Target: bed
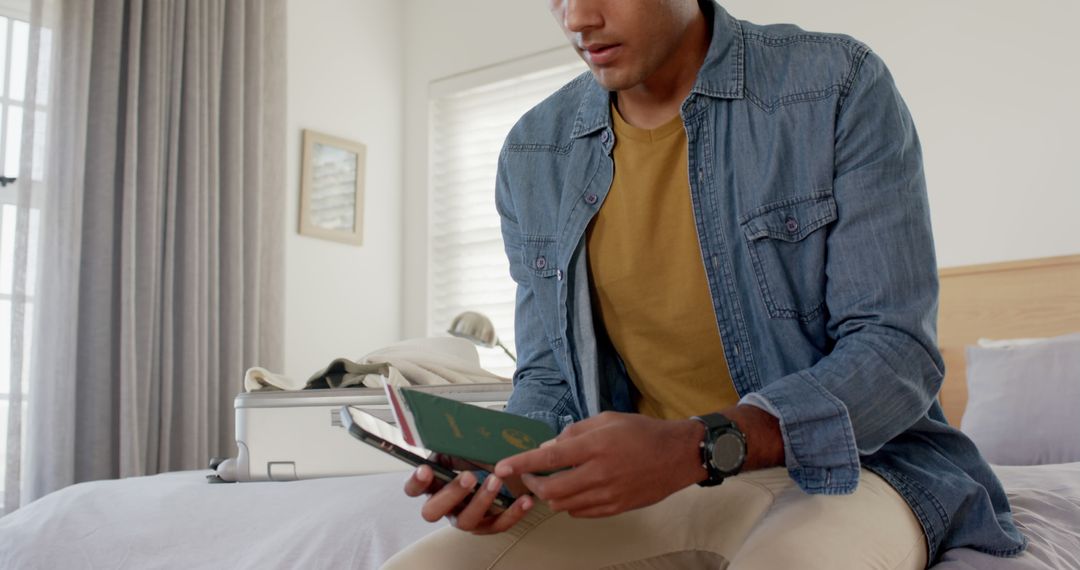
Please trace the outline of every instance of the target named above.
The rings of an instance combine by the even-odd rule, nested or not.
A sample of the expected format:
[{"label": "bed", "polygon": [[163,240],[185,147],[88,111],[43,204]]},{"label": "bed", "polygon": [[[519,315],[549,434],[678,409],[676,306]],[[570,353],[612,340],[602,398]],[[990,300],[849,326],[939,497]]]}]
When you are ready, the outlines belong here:
[{"label": "bed", "polygon": [[[939,397],[950,424],[963,427],[969,400],[967,371],[970,348],[983,338],[1006,339],[1053,337],[1080,332],[1080,255],[950,268],[940,270],[939,346],[946,364],[946,375]],[[1022,556],[1011,559],[999,559],[966,549],[955,549],[944,553],[935,568],[939,570],[991,570],[1080,569],[1080,462],[1060,464],[1015,466],[993,466],[1007,491],[1017,524],[1030,543]],[[1073,415],[1080,415],[1080,399],[1069,403]],[[1074,384],[1080,374],[1074,367],[1071,374]],[[1080,438],[1075,431],[1066,437]]]},{"label": "bed", "polygon": [[[424,523],[418,515],[420,500],[407,498],[399,491],[407,472],[299,481],[210,485],[205,478],[209,471],[187,471],[120,480],[89,482],[67,487],[0,519],[0,568],[330,568],[376,568],[391,554],[446,523]],[[940,398],[950,422],[959,426],[968,402],[965,351],[981,337],[1002,339],[1055,336],[1080,331],[1080,256],[1063,257],[941,270],[940,343],[948,370]],[[1028,551],[1014,559],[998,559],[965,549],[947,550],[934,568],[941,570],[1035,570],[1080,568],[1080,462],[1041,465],[994,466],[1009,494],[1017,523],[1029,541]]]}]

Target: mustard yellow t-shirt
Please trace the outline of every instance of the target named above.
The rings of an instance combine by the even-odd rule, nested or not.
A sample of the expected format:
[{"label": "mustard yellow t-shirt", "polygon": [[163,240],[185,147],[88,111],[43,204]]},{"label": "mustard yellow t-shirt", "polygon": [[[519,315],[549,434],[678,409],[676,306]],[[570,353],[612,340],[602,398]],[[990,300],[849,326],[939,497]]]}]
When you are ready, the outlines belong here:
[{"label": "mustard yellow t-shirt", "polygon": [[610,191],[587,231],[588,256],[594,307],[640,395],[636,403],[639,412],[653,417],[673,419],[713,412],[737,403],[738,397],[728,371],[696,232],[688,180],[687,138],[680,116],[653,130],[639,129],[625,122],[612,106],[616,142],[614,148],[614,177]]}]

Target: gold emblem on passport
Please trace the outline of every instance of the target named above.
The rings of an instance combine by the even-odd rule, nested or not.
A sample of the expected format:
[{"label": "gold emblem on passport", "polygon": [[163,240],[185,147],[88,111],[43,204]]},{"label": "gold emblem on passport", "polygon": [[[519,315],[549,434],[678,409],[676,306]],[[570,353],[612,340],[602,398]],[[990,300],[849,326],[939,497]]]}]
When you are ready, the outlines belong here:
[{"label": "gold emblem on passport", "polygon": [[458,439],[462,439],[464,437],[458,425],[456,420],[452,414],[446,412],[445,417],[451,429],[454,437]]},{"label": "gold emblem on passport", "polygon": [[528,450],[535,447],[535,443],[532,437],[522,431],[512,428],[504,428],[501,432],[503,439],[511,445],[522,450]]}]

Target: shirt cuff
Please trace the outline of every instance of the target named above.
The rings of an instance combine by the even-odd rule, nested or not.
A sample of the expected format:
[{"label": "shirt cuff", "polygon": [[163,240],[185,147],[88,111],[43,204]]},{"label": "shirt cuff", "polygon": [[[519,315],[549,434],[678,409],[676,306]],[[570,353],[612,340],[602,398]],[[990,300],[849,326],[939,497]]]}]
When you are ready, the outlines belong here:
[{"label": "shirt cuff", "polygon": [[843,402],[824,388],[809,372],[804,370],[775,380],[760,390],[746,395],[741,402],[761,408],[779,420],[785,451],[785,462],[790,475],[803,491],[812,494],[847,494],[854,491],[858,483],[860,464],[857,448],[847,409]]},{"label": "shirt cuff", "polygon": [[556,435],[560,434],[564,429],[575,421],[572,415],[560,415],[553,412],[543,411],[533,411],[520,414],[525,417],[543,422],[553,429]]},{"label": "shirt cuff", "polygon": [[752,405],[767,412],[778,419],[780,418],[779,412],[774,408],[772,404],[757,392],[751,392],[742,397],[738,404],[741,405]]}]

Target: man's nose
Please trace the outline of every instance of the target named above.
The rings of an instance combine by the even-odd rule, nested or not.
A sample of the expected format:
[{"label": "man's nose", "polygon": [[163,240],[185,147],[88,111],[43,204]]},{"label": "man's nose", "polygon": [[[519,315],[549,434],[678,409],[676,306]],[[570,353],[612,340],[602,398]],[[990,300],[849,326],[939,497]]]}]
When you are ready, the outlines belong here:
[{"label": "man's nose", "polygon": [[567,31],[578,33],[603,26],[603,18],[598,1],[594,0],[565,0],[563,7],[563,26]]}]

